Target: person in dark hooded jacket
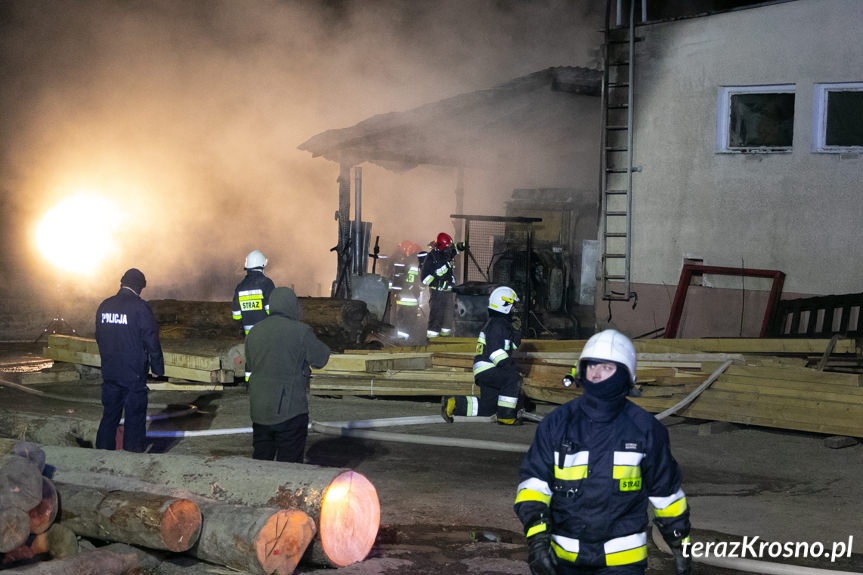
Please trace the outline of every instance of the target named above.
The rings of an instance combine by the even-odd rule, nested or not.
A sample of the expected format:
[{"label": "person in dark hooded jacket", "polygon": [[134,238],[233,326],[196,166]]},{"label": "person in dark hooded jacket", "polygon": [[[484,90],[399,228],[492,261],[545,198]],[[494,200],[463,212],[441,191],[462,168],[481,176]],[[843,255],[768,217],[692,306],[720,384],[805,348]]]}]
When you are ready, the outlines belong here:
[{"label": "person in dark hooded jacket", "polygon": [[272,291],[269,301],[269,316],[256,324],[247,337],[245,343],[246,378],[249,383],[250,413],[253,424],[253,459],[302,463],[308,430],[308,396],[311,368],[323,368],[329,359],[330,349],[316,337],[312,329],[301,321],[301,311],[297,297],[292,289],[279,286]]},{"label": "person in dark hooded jacket", "polygon": [[132,452],[143,452],[146,444],[146,414],[148,403],[147,377],[149,368],[157,378],[164,376],[164,360],[159,338],[159,328],[149,304],[139,296],[146,284],[144,273],[132,267],[121,277],[121,286],[118,292],[101,303],[96,313],[95,336],[100,353],[103,383],[101,396],[103,411],[96,438],[96,449],[116,449],[116,434],[121,417],[125,414],[123,449]]}]

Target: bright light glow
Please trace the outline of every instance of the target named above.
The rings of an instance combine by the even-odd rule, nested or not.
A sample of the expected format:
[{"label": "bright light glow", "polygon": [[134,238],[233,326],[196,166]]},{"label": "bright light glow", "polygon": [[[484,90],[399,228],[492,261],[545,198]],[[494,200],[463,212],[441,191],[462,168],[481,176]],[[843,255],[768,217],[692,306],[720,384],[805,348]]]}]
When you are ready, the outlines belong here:
[{"label": "bright light glow", "polygon": [[89,273],[95,270],[98,265],[113,248],[113,233],[121,219],[122,215],[109,201],[94,196],[80,195],[65,199],[49,210],[40,223],[37,230],[37,245],[43,256],[56,266],[68,272]]}]

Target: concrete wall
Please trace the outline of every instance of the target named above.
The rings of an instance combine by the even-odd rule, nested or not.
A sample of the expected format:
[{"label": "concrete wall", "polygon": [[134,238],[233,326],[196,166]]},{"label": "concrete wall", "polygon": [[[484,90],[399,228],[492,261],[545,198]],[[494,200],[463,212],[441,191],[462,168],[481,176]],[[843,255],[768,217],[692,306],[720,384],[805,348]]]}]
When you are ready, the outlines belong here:
[{"label": "concrete wall", "polygon": [[[863,237],[863,154],[823,154],[811,152],[813,91],[814,82],[863,82],[863,54],[858,45],[863,22],[863,3],[858,0],[801,0],[688,20],[638,27],[635,95],[634,164],[644,169],[634,175],[631,272],[635,291],[641,290],[639,306],[633,311],[630,304],[613,304],[614,324],[639,328],[656,323],[648,317],[671,304],[649,300],[674,291],[685,256],[700,256],[706,265],[777,269],[786,272],[785,293],[821,295],[862,291],[863,267],[856,265],[855,253]],[[769,154],[718,153],[716,144],[718,95],[721,86],[796,84],[793,152]],[[711,278],[713,287],[735,290],[740,278]],[[714,319],[727,313],[724,304],[710,306]],[[607,302],[598,302],[597,316],[607,316]],[[732,292],[728,301],[741,298]]]}]

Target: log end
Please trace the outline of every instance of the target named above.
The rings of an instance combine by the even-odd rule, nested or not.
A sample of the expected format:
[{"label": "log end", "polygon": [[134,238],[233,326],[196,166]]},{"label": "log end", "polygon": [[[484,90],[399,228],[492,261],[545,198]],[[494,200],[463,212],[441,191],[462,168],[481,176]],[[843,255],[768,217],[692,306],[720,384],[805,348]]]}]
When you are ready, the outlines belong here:
[{"label": "log end", "polygon": [[42,534],[50,528],[56,517],[58,509],[58,497],[56,489],[53,483],[49,478],[42,477],[42,500],[34,508],[30,509],[28,513],[30,518],[30,532],[34,534]]},{"label": "log end", "polygon": [[316,530],[314,520],[301,510],[279,510],[268,519],[263,529],[259,532],[256,542],[256,552],[259,563],[265,573],[274,573],[278,575],[289,575],[293,573],[304,552],[315,536]]},{"label": "log end", "polygon": [[160,527],[160,534],[167,550],[178,552],[187,551],[196,543],[200,535],[202,523],[202,514],[197,504],[187,499],[173,500],[163,515]]},{"label": "log end", "polygon": [[322,501],[320,516],[320,535],[321,545],[326,556],[337,567],[346,566],[364,559],[371,549],[377,534],[380,522],[380,505],[376,490],[372,483],[362,474],[352,471],[347,471],[337,476],[329,485]]}]

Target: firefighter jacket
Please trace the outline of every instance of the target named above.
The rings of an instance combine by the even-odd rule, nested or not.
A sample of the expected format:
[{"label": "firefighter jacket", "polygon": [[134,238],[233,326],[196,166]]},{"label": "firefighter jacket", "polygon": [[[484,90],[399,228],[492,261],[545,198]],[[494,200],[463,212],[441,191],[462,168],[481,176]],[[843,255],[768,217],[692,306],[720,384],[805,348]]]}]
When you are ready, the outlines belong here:
[{"label": "firefighter jacket", "polygon": [[415,307],[419,306],[419,294],[420,288],[418,278],[420,269],[416,259],[405,255],[401,250],[392,260],[392,266],[391,279],[389,287],[393,293],[396,305]]},{"label": "firefighter jacket", "polygon": [[308,392],[311,372],[310,367],[321,368],[328,362],[330,349],[316,337],[311,327],[300,321],[300,307],[294,291],[286,287],[279,287],[273,291],[270,300],[270,315],[256,325],[245,339],[246,377],[249,385],[250,416],[254,423],[265,425],[274,425],[308,412]]},{"label": "firefighter jacket", "polygon": [[440,250],[435,248],[426,253],[422,260],[422,266],[421,271],[422,283],[433,290],[442,291],[451,291],[454,283],[454,258],[458,254],[458,250],[453,246]]},{"label": "firefighter jacket", "polygon": [[483,327],[478,337],[473,370],[474,376],[494,368],[517,372],[516,367],[510,356],[521,342],[521,334],[513,328],[510,316],[493,310],[489,310],[489,318]]},{"label": "firefighter jacket", "polygon": [[548,529],[552,535],[552,548],[560,560],[585,565],[609,566],[634,563],[646,559],[647,502],[655,508],[655,520],[666,541],[679,544],[689,533],[689,512],[681,483],[681,472],[670,451],[667,430],[651,414],[623,398],[618,409],[604,417],[590,409],[590,398],[582,396],[557,408],[544,418],[537,428],[534,440],[520,467],[520,481],[515,503],[515,511],[525,526],[527,537]]},{"label": "firefighter jacket", "polygon": [[267,317],[269,310],[269,297],[274,288],[274,284],[270,278],[266,277],[262,271],[256,270],[247,270],[246,276],[235,288],[232,304],[232,318],[238,321],[242,321],[246,335],[256,323]]},{"label": "firefighter jacket", "polygon": [[103,379],[134,385],[145,385],[149,368],[156,376],[164,376],[164,362],[159,337],[159,328],[149,304],[128,287],[121,287],[117,293],[103,301],[98,308],[95,320],[95,337],[98,345]]}]

